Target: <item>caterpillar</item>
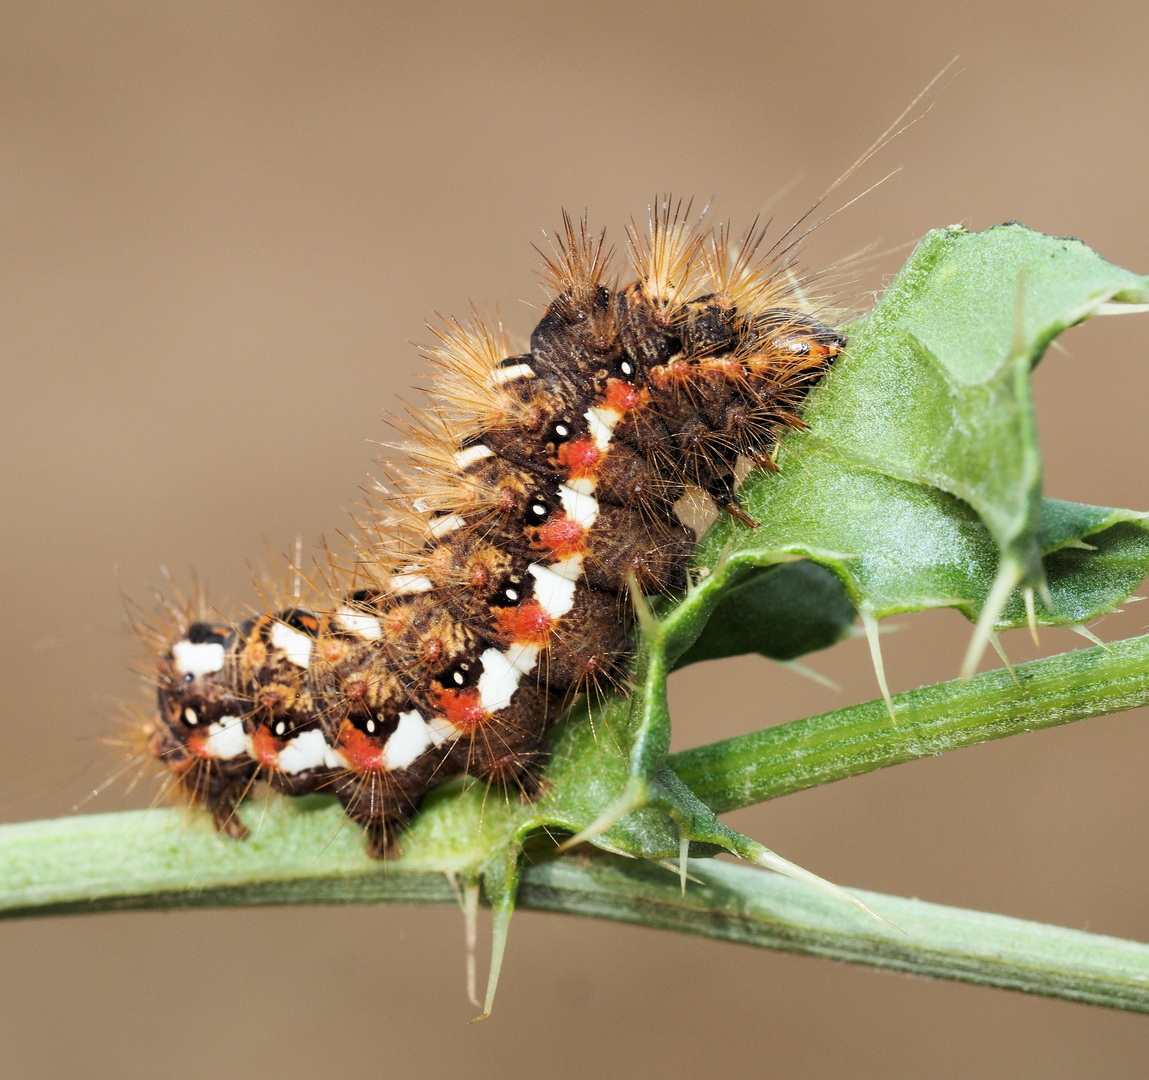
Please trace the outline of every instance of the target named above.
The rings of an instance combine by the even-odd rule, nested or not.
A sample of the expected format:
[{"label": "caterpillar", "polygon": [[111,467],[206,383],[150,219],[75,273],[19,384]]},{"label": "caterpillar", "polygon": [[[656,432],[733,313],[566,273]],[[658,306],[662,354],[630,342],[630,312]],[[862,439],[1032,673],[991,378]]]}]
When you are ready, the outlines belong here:
[{"label": "caterpillar", "polygon": [[534,793],[547,755],[544,731],[577,695],[605,683],[622,683],[633,648],[630,591],[672,595],[684,589],[695,535],[679,514],[684,493],[699,489],[721,510],[753,526],[734,494],[740,458],[774,471],[771,453],[784,429],[803,427],[800,405],[847,342],[806,295],[789,245],[762,250],[766,230],[755,224],[736,245],[726,225],[706,230],[685,204],[665,198],[650,209],[648,228],[627,227],[628,279],[611,278],[614,251],[581,220],[565,215],[541,267],[549,302],[524,351],[513,351],[499,322],[449,321],[434,329],[438,343],[426,352],[435,370],[427,404],[398,424],[407,436],[405,461],[392,463],[347,552],[319,562],[312,596],[238,622],[209,617],[193,604],[172,605],[170,622],[151,636],[158,709],[144,727],[147,750],[187,799],[208,811],[219,831],[239,839],[247,834],[236,807],[258,782],[286,795],[329,791],[366,831],[369,853],[381,858],[429,788],[461,774]]}]

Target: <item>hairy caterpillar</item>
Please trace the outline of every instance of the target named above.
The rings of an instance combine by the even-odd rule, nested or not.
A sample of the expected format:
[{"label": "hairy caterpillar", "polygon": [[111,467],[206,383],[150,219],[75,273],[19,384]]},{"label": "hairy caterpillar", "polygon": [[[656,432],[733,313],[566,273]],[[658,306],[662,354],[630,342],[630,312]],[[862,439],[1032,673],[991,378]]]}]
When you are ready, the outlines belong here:
[{"label": "hairy caterpillar", "polygon": [[611,282],[606,239],[567,217],[543,262],[550,302],[524,353],[513,353],[499,328],[476,319],[439,328],[431,401],[407,423],[409,461],[391,468],[392,482],[348,555],[328,558],[313,597],[236,624],[210,619],[188,607],[172,608],[174,624],[153,637],[159,710],[146,726],[147,746],[186,795],[210,812],[218,829],[238,838],[246,834],[235,807],[257,781],[287,795],[329,791],[367,831],[370,852],[382,857],[396,826],[411,816],[428,788],[463,773],[531,792],[546,757],[545,727],[584,688],[622,676],[632,649],[629,591],[673,593],[684,586],[694,535],[674,509],[688,487],[702,490],[721,509],[753,525],[733,496],[735,468],[741,456],[773,470],[769,452],[786,426],[800,427],[801,401],[847,343],[806,300],[787,246],[760,253],[765,231],[753,227],[739,246],[731,244],[728,230],[690,225],[689,208],[666,199],[650,212],[649,231],[627,230],[631,283]]}]

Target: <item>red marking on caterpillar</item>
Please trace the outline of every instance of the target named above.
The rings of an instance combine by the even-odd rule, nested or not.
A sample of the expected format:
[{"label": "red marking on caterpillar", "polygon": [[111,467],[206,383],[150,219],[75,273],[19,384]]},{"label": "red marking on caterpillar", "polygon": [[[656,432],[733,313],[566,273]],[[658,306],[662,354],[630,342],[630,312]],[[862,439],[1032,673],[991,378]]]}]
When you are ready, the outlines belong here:
[{"label": "red marking on caterpillar", "polygon": [[515,643],[525,645],[545,646],[554,621],[538,603],[529,602],[515,607],[501,609],[496,616],[499,629],[508,644]]},{"label": "red marking on caterpillar", "polygon": [[558,559],[565,559],[582,552],[585,530],[580,523],[564,514],[551,519],[538,530],[539,547],[549,551]]},{"label": "red marking on caterpillar", "polygon": [[608,379],[607,384],[607,390],[604,404],[606,408],[623,415],[637,408],[643,401],[643,395],[641,390],[632,384],[618,379]]},{"label": "red marking on caterpillar", "polygon": [[559,448],[557,461],[567,469],[567,478],[574,479],[594,477],[602,455],[595,443],[589,439],[581,439],[562,444]]},{"label": "red marking on caterpillar", "polygon": [[272,770],[278,767],[279,755],[285,744],[280,740],[275,738],[264,724],[259,724],[251,737],[251,755],[258,765],[267,770]]},{"label": "red marking on caterpillar", "polygon": [[437,700],[438,708],[451,725],[461,731],[470,731],[487,718],[476,692],[461,693],[453,690],[444,690],[439,693]]},{"label": "red marking on caterpillar", "polygon": [[385,764],[383,750],[378,744],[377,740],[373,740],[350,724],[344,724],[339,735],[339,746],[353,771],[363,773],[382,771]]},{"label": "red marking on caterpillar", "polygon": [[394,480],[349,556],[331,557],[316,597],[235,625],[175,611],[172,628],[153,635],[159,711],[146,727],[147,749],[189,799],[208,809],[221,832],[245,836],[234,810],[257,780],[284,794],[330,791],[368,832],[371,853],[382,856],[396,827],[412,815],[429,787],[465,772],[530,792],[546,759],[545,728],[585,686],[601,679],[622,682],[633,645],[626,591],[633,580],[647,594],[682,590],[695,536],[674,511],[688,484],[703,489],[720,508],[754,525],[733,497],[735,470],[741,455],[773,469],[770,453],[783,429],[803,426],[798,414],[805,396],[846,344],[821,311],[809,310],[786,247],[758,255],[763,233],[753,232],[732,252],[726,231],[690,227],[681,205],[663,202],[652,215],[649,235],[628,234],[633,282],[611,288],[606,241],[568,218],[545,263],[552,298],[524,353],[512,352],[498,327],[453,322],[437,331],[430,407],[408,419],[409,463],[391,467]]}]

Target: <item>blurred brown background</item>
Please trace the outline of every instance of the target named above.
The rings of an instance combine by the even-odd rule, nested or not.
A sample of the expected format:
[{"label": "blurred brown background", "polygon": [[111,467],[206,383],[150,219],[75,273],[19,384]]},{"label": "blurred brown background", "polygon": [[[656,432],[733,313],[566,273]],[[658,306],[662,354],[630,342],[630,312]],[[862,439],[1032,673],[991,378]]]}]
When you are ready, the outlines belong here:
[{"label": "blurred brown background", "polygon": [[[803,211],[956,52],[962,59],[930,99],[935,108],[847,186],[849,196],[899,165],[902,172],[820,231],[808,247],[811,266],[878,245],[848,299],[879,290],[926,228],[961,221],[976,229],[1014,218],[1050,233],[1079,235],[1115,263],[1149,272],[1149,219],[1145,204],[1149,15],[1143,3],[786,4],[52,4],[0,4],[0,480],[4,714],[0,737],[0,819],[64,815],[112,768],[101,744],[119,700],[138,698],[119,593],[145,600],[164,563],[184,582],[194,566],[220,602],[250,603],[248,560],[335,534],[386,430],[380,419],[418,379],[425,316],[498,305],[515,330],[529,332],[541,301],[530,244],[568,208],[613,231],[662,190],[715,198],[715,215],[742,225],[797,176],[777,212],[787,219]],[[516,917],[495,1018],[468,1028],[459,915],[447,910],[330,909],[125,915],[0,924],[0,1073],[7,1077],[585,1076],[1111,1077],[1144,1076],[1149,1027],[1137,1017],[954,984],[934,983],[627,927],[526,914]],[[733,815],[733,823],[836,882],[1149,940],[1149,738],[1143,713],[1127,713],[888,770]],[[1091,502],[1148,508],[1145,315],[1074,329],[1040,369],[1037,390],[1049,494]],[[844,687],[838,695],[760,659],[683,672],[674,682],[677,745],[688,745],[875,696],[864,644],[852,641],[811,661]],[[909,619],[884,642],[894,690],[954,675],[969,628],[956,613]],[[1135,607],[1097,627],[1109,639],[1140,632],[1148,616]],[[1044,634],[1046,653],[1084,644],[1067,632]],[[1034,654],[1023,634],[1005,641],[1017,660]],[[109,792],[86,809],[140,805]]]}]

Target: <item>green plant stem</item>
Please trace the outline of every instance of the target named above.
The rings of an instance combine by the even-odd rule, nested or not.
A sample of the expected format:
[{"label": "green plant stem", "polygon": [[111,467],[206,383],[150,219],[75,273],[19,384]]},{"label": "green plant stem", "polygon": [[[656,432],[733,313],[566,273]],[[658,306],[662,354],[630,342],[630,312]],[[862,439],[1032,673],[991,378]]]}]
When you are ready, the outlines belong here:
[{"label": "green plant stem", "polygon": [[1016,666],[1017,683],[1005,668],[900,694],[893,698],[897,725],[892,725],[885,703],[880,699],[673,754],[668,763],[688,787],[715,811],[720,813],[873,770],[996,739],[1149,704],[1149,634],[1098,647],[1074,651]]},{"label": "green plant stem", "polygon": [[713,860],[689,860],[690,883],[683,894],[675,878],[649,863],[598,854],[593,859],[553,861],[527,870],[520,891],[520,906],[592,916],[929,976],[963,981],[1139,1012],[1149,1012],[1149,945],[1005,917],[853,889],[854,894],[901,930],[893,930],[840,901],[776,874]]},{"label": "green plant stem", "polygon": [[[862,899],[905,933],[892,929],[811,888],[759,869],[707,860],[689,861],[690,881],[684,894],[677,875],[649,862],[592,852],[571,857],[548,858],[524,870],[518,907],[603,918],[931,976],[961,980],[1134,1011],[1149,1011],[1149,946],[1000,916],[855,890]],[[230,843],[187,821],[176,811],[113,814],[4,826],[0,831],[0,897],[6,917],[121,910],[231,906],[356,903],[455,904],[458,897],[445,874],[401,869],[369,861],[350,846],[318,859],[311,842],[330,828],[339,810],[317,804],[315,813],[298,815],[286,806],[268,812],[262,841],[255,846]],[[283,847],[285,829],[297,839]]]}]

